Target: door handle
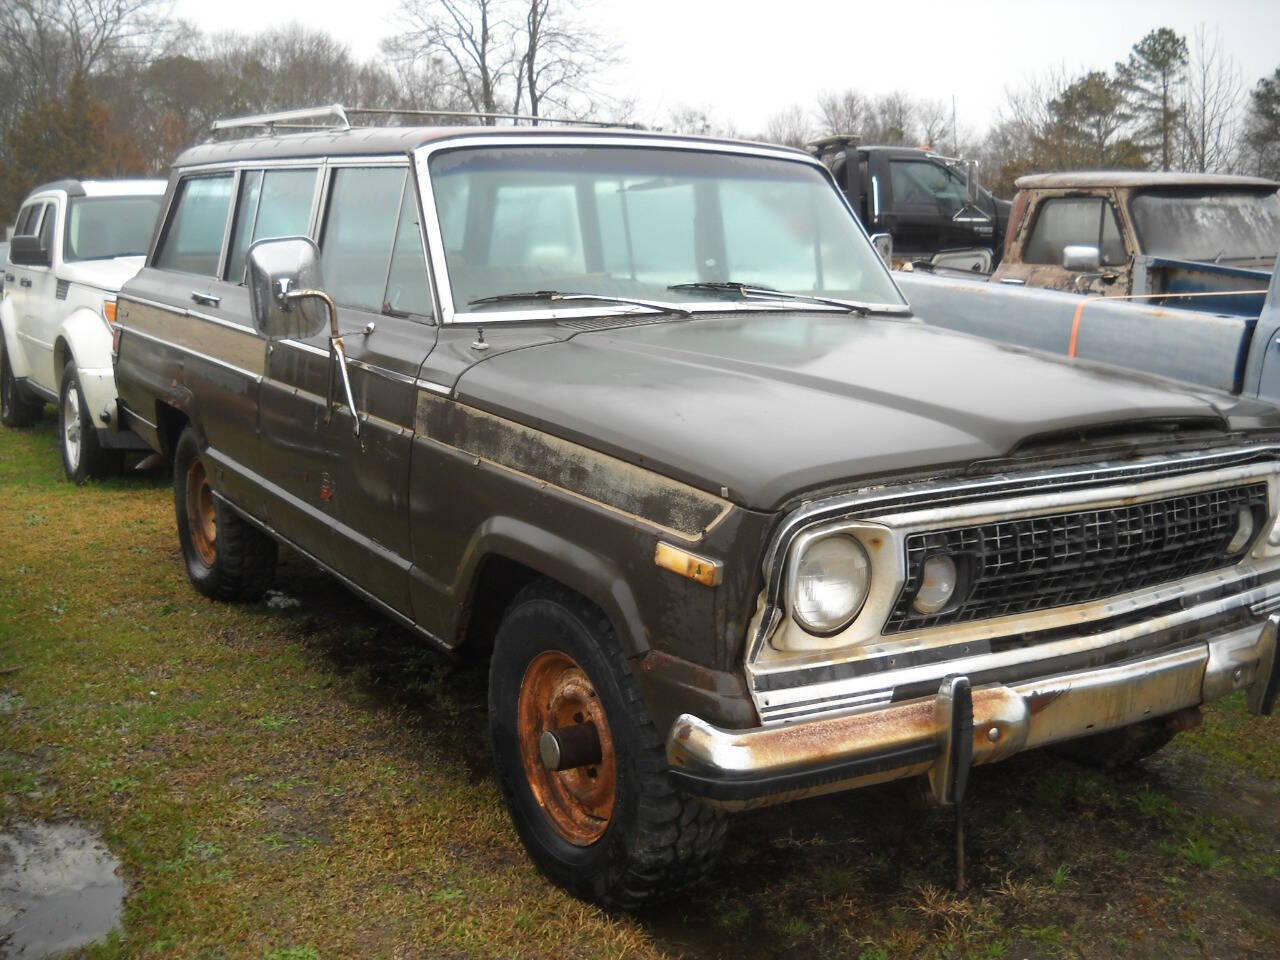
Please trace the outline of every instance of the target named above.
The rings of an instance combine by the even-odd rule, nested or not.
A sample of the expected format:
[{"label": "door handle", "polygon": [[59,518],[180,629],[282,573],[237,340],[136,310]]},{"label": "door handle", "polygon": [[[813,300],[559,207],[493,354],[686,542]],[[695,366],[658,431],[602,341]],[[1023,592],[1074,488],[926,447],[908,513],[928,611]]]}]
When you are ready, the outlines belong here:
[{"label": "door handle", "polygon": [[190,295],[191,300],[199,304],[216,307],[220,304],[221,298],[217,296],[196,291],[192,291]]},{"label": "door handle", "polygon": [[32,281],[27,278],[22,278],[19,282],[20,286],[26,288],[30,288],[32,285]]}]

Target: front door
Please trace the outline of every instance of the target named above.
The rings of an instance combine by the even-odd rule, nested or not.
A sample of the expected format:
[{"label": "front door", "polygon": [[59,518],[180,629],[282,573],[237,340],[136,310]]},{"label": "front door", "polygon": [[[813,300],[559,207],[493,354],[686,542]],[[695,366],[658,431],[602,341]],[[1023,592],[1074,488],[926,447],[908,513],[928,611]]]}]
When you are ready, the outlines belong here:
[{"label": "front door", "polygon": [[264,470],[282,492],[279,508],[294,514],[286,529],[305,531],[297,540],[300,546],[392,608],[408,615],[410,552],[408,516],[409,467],[419,368],[434,344],[436,329],[423,249],[417,193],[406,164],[331,166],[325,178],[317,226],[324,286],[338,305],[338,328],[343,337],[360,431],[358,435],[328,348],[328,330],[309,339],[280,341],[270,345],[261,410]]},{"label": "front door", "polygon": [[[1000,270],[1000,280],[1094,296],[1123,296],[1130,292],[1131,278],[1130,259],[1112,197],[1109,190],[1105,195],[1060,195],[1041,198],[1033,212],[1030,226],[1019,238],[1020,254],[1005,261]],[[1067,269],[1062,262],[1066,246],[1095,247],[1099,252],[1098,270]]]}]

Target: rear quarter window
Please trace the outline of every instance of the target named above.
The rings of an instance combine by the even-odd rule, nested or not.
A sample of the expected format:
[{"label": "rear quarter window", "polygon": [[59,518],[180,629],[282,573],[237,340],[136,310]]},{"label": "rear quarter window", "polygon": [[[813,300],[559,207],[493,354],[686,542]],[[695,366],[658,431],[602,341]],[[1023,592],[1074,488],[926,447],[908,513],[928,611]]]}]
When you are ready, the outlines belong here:
[{"label": "rear quarter window", "polygon": [[217,275],[232,191],[233,174],[228,173],[184,179],[179,185],[169,222],[157,253],[155,264],[159,268],[210,277]]}]

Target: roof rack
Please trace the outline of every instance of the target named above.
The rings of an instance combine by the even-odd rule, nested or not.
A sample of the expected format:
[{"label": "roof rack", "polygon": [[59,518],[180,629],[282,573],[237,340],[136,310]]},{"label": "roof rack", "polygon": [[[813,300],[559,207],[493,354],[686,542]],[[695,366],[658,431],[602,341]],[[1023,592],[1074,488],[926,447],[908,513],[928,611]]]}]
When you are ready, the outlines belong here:
[{"label": "roof rack", "polygon": [[[211,125],[211,132],[251,128],[265,128],[269,134],[278,129],[330,129],[346,131],[352,129],[351,116],[376,116],[410,118],[440,118],[474,120],[505,120],[509,121],[610,128],[644,129],[640,124],[603,121],[583,120],[500,112],[480,112],[386,108],[345,107],[339,103],[322,106],[216,120]],[[333,122],[307,122],[327,119]]]}]

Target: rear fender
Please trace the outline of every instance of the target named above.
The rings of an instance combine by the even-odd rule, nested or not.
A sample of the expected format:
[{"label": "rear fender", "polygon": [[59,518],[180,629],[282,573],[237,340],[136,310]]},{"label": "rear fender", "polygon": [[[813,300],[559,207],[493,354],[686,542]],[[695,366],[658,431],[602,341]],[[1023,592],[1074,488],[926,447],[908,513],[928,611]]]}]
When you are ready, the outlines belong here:
[{"label": "rear fender", "polygon": [[25,353],[22,349],[16,334],[16,319],[14,311],[12,298],[6,297],[0,301],[0,334],[3,338],[5,353],[8,358],[14,377],[21,379],[29,376],[29,366]]}]

